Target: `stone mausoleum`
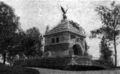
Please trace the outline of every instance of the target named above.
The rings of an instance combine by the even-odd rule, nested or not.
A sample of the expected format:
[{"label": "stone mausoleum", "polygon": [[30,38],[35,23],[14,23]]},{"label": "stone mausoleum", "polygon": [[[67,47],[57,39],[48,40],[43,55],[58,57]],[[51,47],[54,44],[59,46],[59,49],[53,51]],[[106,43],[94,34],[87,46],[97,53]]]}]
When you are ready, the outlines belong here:
[{"label": "stone mausoleum", "polygon": [[86,37],[86,35],[84,29],[77,23],[71,20],[68,20],[66,14],[66,13],[68,9],[66,10],[65,11],[63,7],[61,7],[61,9],[63,13],[63,18],[57,26],[50,30],[49,31],[49,27],[46,28],[46,31],[44,37],[45,37],[45,41],[44,52],[43,58],[42,58],[40,63],[42,67],[48,67],[46,68],[50,67],[55,68],[70,69],[74,69],[79,68],[77,69],[81,70],[85,69],[86,71],[86,68],[90,69],[91,67],[95,69],[98,68],[96,69],[100,68],[98,69],[104,68],[98,64],[100,63],[98,63],[92,60],[90,55],[88,55],[87,51],[88,47],[85,39]]},{"label": "stone mausoleum", "polygon": [[79,56],[84,56],[88,55],[87,52],[87,46],[85,38],[86,38],[85,33],[85,32],[82,27],[80,27],[78,23],[72,21],[66,20],[68,19],[65,19],[61,20],[61,23],[57,25],[57,26],[50,30],[47,30],[44,36],[45,38],[45,50],[44,50],[46,57],[64,57]]},{"label": "stone mausoleum", "polygon": [[[42,60],[41,66],[46,67],[58,68],[67,69],[73,70],[77,68],[77,69],[81,70],[94,69],[104,69],[107,67],[102,66],[99,62],[93,61],[92,58],[87,52],[88,47],[85,39],[86,37],[85,32],[82,27],[79,26],[79,24],[73,21],[70,21],[66,19],[62,19],[60,23],[57,26],[50,30],[47,28],[45,35],[44,34],[45,40],[44,53],[43,57],[44,57]],[[47,63],[47,64],[45,63],[46,61]]]}]

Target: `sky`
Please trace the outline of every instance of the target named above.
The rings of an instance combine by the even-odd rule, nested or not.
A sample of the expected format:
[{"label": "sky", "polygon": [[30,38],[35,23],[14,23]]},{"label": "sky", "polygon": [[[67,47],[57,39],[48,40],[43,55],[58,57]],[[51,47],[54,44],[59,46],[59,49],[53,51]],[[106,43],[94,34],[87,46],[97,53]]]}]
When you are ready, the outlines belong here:
[{"label": "sky", "polygon": [[[68,9],[67,16],[69,20],[72,20],[80,24],[80,25],[86,32],[87,39],[86,37],[87,44],[90,46],[90,49],[88,50],[89,54],[93,55],[94,58],[98,58],[100,54],[99,53],[99,44],[100,40],[96,39],[89,39],[90,33],[90,31],[99,28],[102,24],[99,16],[95,10],[95,7],[99,5],[104,5],[109,6],[112,0],[0,0],[11,6],[15,9],[15,14],[20,17],[20,21],[22,29],[25,30],[26,30],[32,27],[36,27],[39,28],[40,32],[44,35],[45,30],[48,25],[50,26],[50,30],[51,29],[57,25],[61,21],[62,17],[62,13],[60,7],[61,6],[62,6],[66,9]],[[118,50],[118,60],[120,66],[120,54],[120,50]],[[120,49],[120,45],[116,48]],[[117,2],[115,3],[120,3],[120,2],[116,0]]]}]

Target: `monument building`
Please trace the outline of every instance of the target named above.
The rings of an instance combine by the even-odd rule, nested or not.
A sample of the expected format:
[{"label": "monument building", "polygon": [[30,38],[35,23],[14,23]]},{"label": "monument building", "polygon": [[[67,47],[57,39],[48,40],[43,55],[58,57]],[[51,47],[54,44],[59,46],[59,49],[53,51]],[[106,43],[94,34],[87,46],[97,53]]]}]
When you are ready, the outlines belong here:
[{"label": "monument building", "polygon": [[87,55],[87,46],[85,38],[86,38],[85,32],[82,27],[79,27],[79,24],[75,23],[77,22],[70,21],[66,19],[63,19],[60,24],[59,24],[51,30],[47,30],[44,36],[45,38],[45,48],[44,52],[46,53],[47,52],[49,57],[63,57],[67,56],[65,57],[70,56],[83,56]]},{"label": "monument building", "polygon": [[55,27],[52,29],[51,30],[47,29],[44,36],[45,38],[45,44],[44,51],[46,54],[46,56],[51,57],[62,57],[77,56],[86,56],[87,54],[87,46],[85,38],[86,38],[85,32],[82,27],[79,26],[79,24],[73,21],[69,20],[67,20],[67,16],[66,15],[67,9],[66,12],[62,6],[61,9],[63,13],[63,18],[59,24]]}]

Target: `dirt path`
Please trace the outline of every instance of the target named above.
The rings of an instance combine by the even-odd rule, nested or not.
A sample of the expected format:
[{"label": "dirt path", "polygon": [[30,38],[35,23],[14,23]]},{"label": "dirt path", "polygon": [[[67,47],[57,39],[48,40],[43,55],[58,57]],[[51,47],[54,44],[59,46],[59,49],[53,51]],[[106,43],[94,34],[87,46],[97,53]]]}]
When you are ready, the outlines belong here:
[{"label": "dirt path", "polygon": [[110,70],[96,71],[69,71],[55,70],[50,69],[38,68],[34,68],[32,69],[37,69],[40,73],[41,74],[120,74],[120,70]]}]

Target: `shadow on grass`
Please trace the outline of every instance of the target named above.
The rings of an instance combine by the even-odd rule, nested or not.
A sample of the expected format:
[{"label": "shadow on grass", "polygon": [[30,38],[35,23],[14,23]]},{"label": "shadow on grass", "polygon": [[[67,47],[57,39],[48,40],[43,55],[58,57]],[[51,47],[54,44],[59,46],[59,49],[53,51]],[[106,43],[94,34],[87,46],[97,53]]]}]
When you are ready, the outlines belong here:
[{"label": "shadow on grass", "polygon": [[103,70],[107,70],[105,68],[97,66],[83,66],[76,65],[72,66],[68,66],[66,69],[65,67],[65,70],[74,71],[94,71]]},{"label": "shadow on grass", "polygon": [[26,68],[14,66],[0,66],[0,74],[40,74],[39,71],[38,71],[34,69]]},{"label": "shadow on grass", "polygon": [[71,71],[97,71],[100,70],[98,71],[103,70],[107,70],[105,68],[97,66],[83,66],[75,65],[73,66],[28,66],[31,67],[43,68],[48,69],[58,70]]}]

